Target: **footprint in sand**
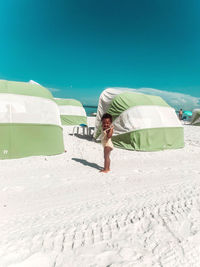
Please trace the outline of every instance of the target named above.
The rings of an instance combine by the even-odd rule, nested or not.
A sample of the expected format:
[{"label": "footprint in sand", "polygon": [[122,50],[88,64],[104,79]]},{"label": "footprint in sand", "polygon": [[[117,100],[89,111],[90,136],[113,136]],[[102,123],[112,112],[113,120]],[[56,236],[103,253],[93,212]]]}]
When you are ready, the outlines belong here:
[{"label": "footprint in sand", "polygon": [[139,169],[135,169],[134,171],[135,173],[139,173],[139,174],[143,173],[143,171]]},{"label": "footprint in sand", "polygon": [[13,192],[20,192],[24,191],[24,187],[22,186],[16,186],[14,187],[5,187],[1,190],[4,192],[10,192],[8,191]]},{"label": "footprint in sand", "polygon": [[13,189],[17,192],[20,192],[24,191],[24,187],[22,186],[17,186]]}]

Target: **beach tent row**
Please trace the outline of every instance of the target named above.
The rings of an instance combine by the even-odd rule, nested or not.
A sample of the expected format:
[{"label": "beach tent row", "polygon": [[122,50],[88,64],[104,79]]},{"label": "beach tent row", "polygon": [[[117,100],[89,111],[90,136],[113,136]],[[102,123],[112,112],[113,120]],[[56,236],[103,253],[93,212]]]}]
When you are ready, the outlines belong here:
[{"label": "beach tent row", "polygon": [[184,145],[184,135],[182,126],[176,115],[175,110],[168,105],[161,97],[136,93],[134,89],[120,88],[109,88],[104,90],[100,96],[99,101],[95,126],[94,138],[98,139],[101,134],[101,118],[105,112],[112,115],[113,118],[114,132],[112,139],[115,147],[132,150],[147,151],[151,151],[176,148],[182,148]]},{"label": "beach tent row", "polygon": [[87,118],[85,110],[82,105],[80,101],[73,99],[67,99],[55,98],[55,100],[59,108],[59,109],[61,120],[62,125],[78,125],[82,124],[86,125],[87,123]]},{"label": "beach tent row", "polygon": [[[87,124],[87,119],[85,111],[82,105],[79,101],[71,99],[54,99],[51,93],[44,87],[34,82],[14,82],[2,80],[0,82],[0,159],[17,158],[36,155],[52,155],[64,152],[63,131],[61,124],[66,125],[72,125]],[[113,123],[115,128],[113,138],[113,142],[116,147],[135,150],[145,150],[147,151],[183,147],[183,129],[172,108],[167,105],[160,97],[150,96],[125,90],[120,90],[111,88],[104,91],[100,96],[96,121],[95,134],[95,138],[99,138],[101,126],[101,117],[106,112],[110,113],[113,117],[114,121]]]},{"label": "beach tent row", "polygon": [[196,126],[200,126],[200,109],[194,109],[192,113],[191,124]]}]

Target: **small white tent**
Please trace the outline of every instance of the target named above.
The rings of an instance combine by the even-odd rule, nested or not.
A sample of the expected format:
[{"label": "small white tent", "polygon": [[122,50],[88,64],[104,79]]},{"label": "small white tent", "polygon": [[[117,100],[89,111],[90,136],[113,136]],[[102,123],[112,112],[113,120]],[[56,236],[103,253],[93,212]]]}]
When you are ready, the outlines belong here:
[{"label": "small white tent", "polygon": [[55,98],[55,100],[59,108],[62,125],[74,125],[87,124],[87,118],[85,110],[83,107],[83,106],[80,101],[73,99],[69,99]]}]

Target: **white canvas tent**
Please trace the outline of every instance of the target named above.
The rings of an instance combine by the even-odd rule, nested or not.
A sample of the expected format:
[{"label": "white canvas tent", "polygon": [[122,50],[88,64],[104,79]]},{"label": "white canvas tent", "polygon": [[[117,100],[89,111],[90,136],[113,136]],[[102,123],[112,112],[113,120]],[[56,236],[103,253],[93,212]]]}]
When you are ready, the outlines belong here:
[{"label": "white canvas tent", "polygon": [[58,154],[64,152],[63,136],[59,112],[58,108],[50,92],[45,88],[38,84],[0,80],[0,159],[15,158],[37,155],[49,155]]},{"label": "white canvas tent", "polygon": [[134,150],[142,150],[149,151],[173,148],[179,148],[184,147],[183,128],[176,115],[175,110],[168,105],[161,97],[137,93],[133,90],[126,88],[109,88],[104,90],[100,96],[99,101],[96,120],[94,137],[98,139],[101,127],[101,118],[104,113],[108,113],[112,115],[113,118],[114,132],[112,139],[113,142],[116,147]]}]

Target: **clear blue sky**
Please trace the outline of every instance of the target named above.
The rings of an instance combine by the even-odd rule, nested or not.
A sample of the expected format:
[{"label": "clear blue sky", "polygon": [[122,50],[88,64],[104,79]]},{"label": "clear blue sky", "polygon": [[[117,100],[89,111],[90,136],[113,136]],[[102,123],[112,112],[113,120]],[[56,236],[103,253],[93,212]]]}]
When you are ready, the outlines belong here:
[{"label": "clear blue sky", "polygon": [[55,88],[54,95],[62,97],[75,97],[79,99],[87,97],[91,102],[105,87],[118,86],[138,88],[143,87],[150,87],[168,91],[184,93],[199,97],[200,95],[200,0],[194,0],[137,0],[53,0],[1,0],[0,5],[0,79],[23,81],[34,80],[49,88]]}]

